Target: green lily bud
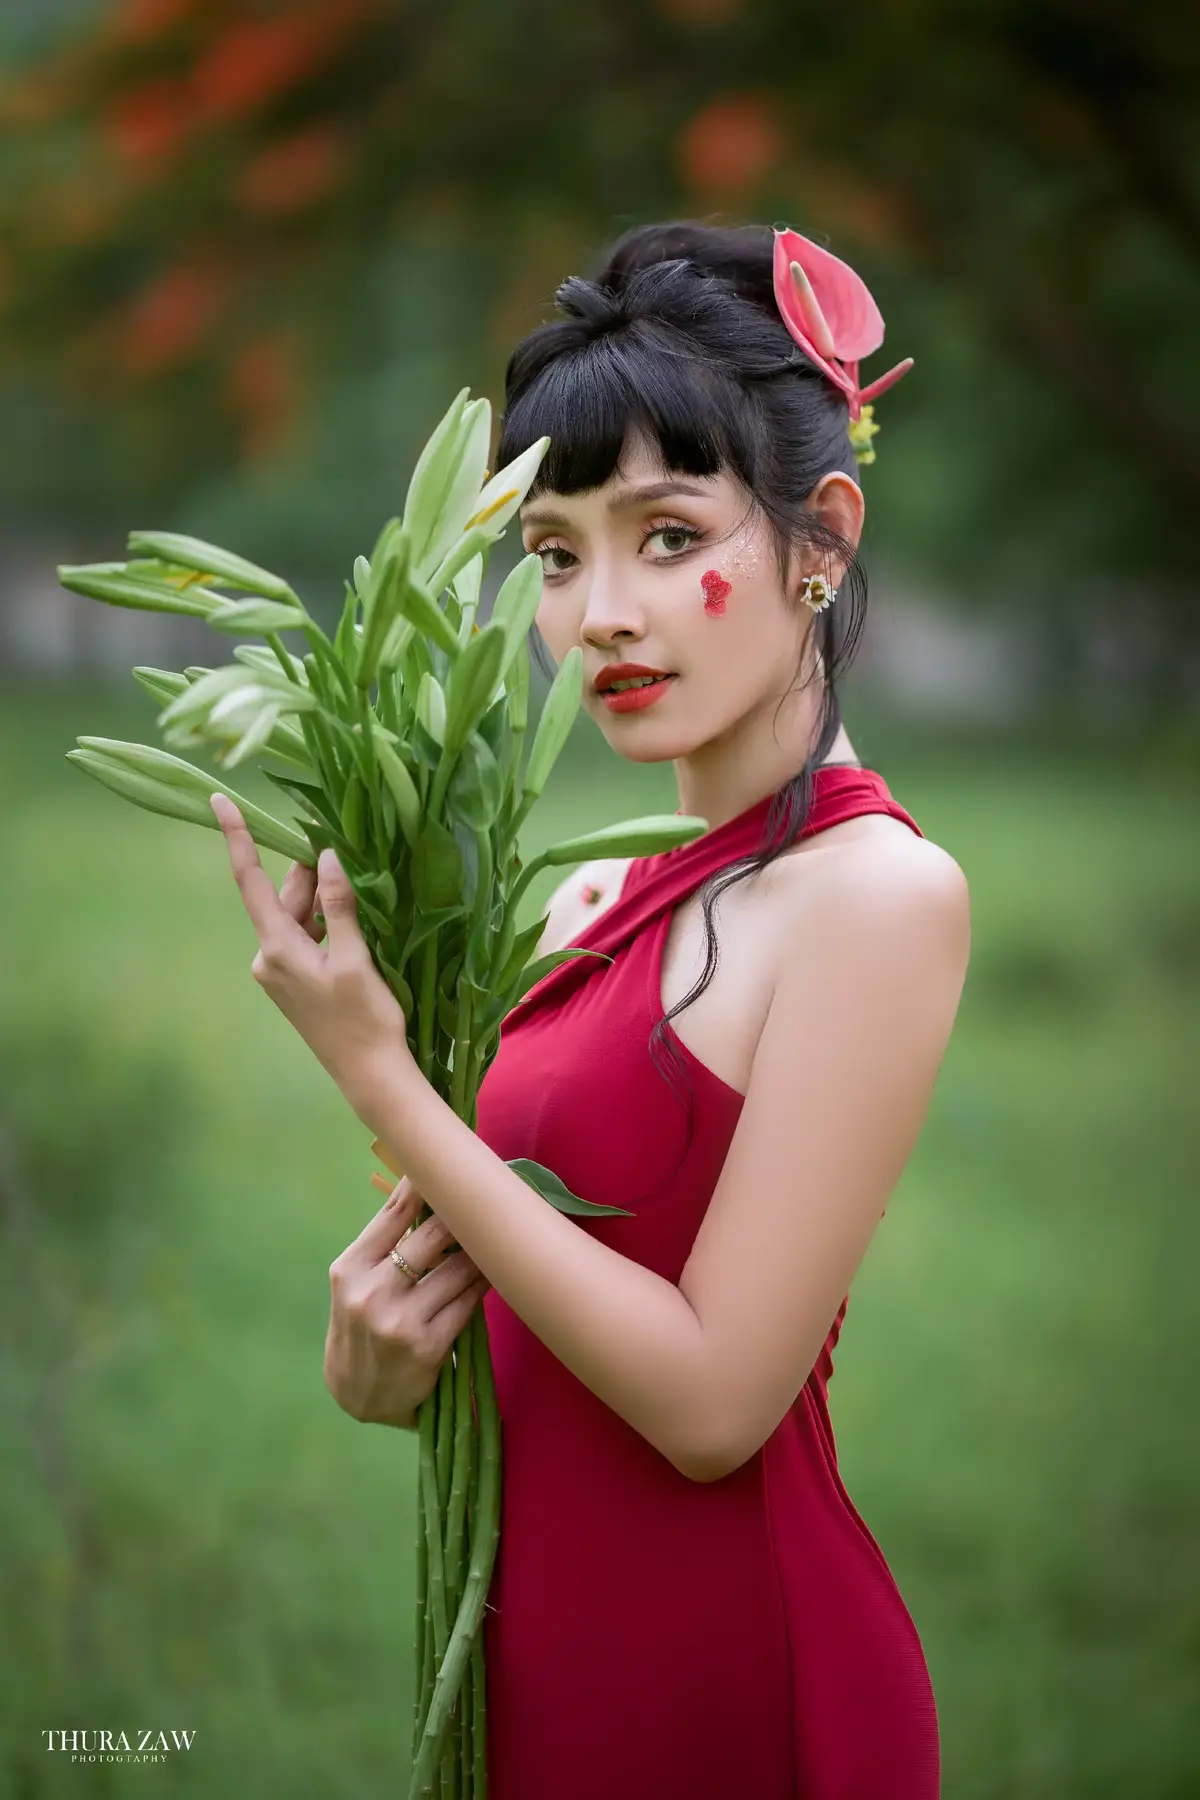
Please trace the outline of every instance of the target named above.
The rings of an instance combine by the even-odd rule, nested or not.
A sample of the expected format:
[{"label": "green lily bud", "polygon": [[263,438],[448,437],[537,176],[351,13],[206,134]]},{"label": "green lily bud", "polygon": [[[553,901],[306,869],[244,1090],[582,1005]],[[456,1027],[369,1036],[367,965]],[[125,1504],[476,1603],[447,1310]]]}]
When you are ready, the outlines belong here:
[{"label": "green lily bud", "polygon": [[458,654],[458,639],[454,628],[430,591],[416,576],[410,566],[396,584],[395,603],[397,611],[453,658]]},{"label": "green lily bud", "polygon": [[231,694],[253,691],[266,696],[284,712],[315,711],[319,703],[309,688],[288,682],[281,670],[272,671],[266,667],[248,667],[240,662],[201,673],[198,679],[176,698],[158,718],[159,726],[166,727],[206,718],[214,706]]},{"label": "green lily bud", "polygon": [[477,556],[486,551],[495,541],[497,535],[490,525],[478,525],[470,528],[450,549],[427,583],[430,593],[437,595]]},{"label": "green lily bud", "polygon": [[489,622],[488,626],[470,638],[449,673],[446,698],[445,748],[455,750],[460,749],[491,703],[500,676],[508,641],[503,624]]},{"label": "green lily bud", "polygon": [[467,524],[488,523],[498,535],[523,502],[551,442],[550,436],[543,436],[487,482],[478,497],[475,511]]},{"label": "green lily bud", "polygon": [[398,668],[402,662],[410,641],[416,628],[412,620],[404,617],[397,617],[390,629],[379,656],[379,669],[390,672]]},{"label": "green lily bud", "polygon": [[421,452],[408,487],[402,521],[413,547],[414,560],[418,569],[426,566],[430,545],[437,528],[454,468],[462,421],[470,389],[464,386],[458,393]]},{"label": "green lily bud", "polygon": [[223,604],[222,598],[197,587],[182,590],[138,576],[129,575],[123,564],[59,565],[57,571],[59,582],[66,589],[113,605],[142,610],[207,618]]},{"label": "green lily bud", "polygon": [[257,750],[267,747],[278,725],[280,716],[279,709],[272,706],[264,706],[247,724],[242,734],[230,749],[219,749],[213,753],[215,758],[224,768],[231,768],[244,761]]},{"label": "green lily bud", "polygon": [[76,738],[79,749],[65,754],[92,776],[147,809],[220,830],[208,801],[212,792],[223,792],[237,805],[256,842],[311,866],[316,862],[311,845],[305,837],[248,800],[215,777],[155,747],[92,736]]},{"label": "green lily bud", "polygon": [[506,669],[519,644],[523,644],[534,622],[542,596],[544,568],[539,555],[533,552],[515,565],[502,584],[497,594],[491,616],[491,623],[501,623],[505,626],[508,650],[504,663]]},{"label": "green lily bud", "polygon": [[287,629],[302,629],[311,622],[306,611],[299,605],[288,605],[267,599],[253,599],[239,602],[231,601],[224,602],[219,610],[209,613],[208,622],[212,629],[225,633],[238,634],[245,632],[271,633]]},{"label": "green lily bud", "polygon": [[583,652],[579,645],[573,645],[564,657],[554,677],[541,713],[522,784],[522,793],[526,796],[540,796],[553,765],[566,742],[581,705],[583,673]]},{"label": "green lily bud", "polygon": [[514,734],[522,734],[526,730],[528,721],[528,703],[530,684],[530,658],[527,644],[521,641],[514,658],[506,670],[505,681],[508,698],[508,715],[511,728]]},{"label": "green lily bud", "polygon": [[377,721],[373,721],[372,738],[375,756],[381,772],[394,801],[401,829],[410,849],[415,847],[419,835],[421,806],[419,792],[406,765]]},{"label": "green lily bud", "polygon": [[281,603],[300,606],[299,598],[289,584],[271,572],[220,547],[183,534],[154,531],[130,531],[126,546],[133,553],[165,560],[186,569],[205,572],[220,578],[227,584]]},{"label": "green lily bud", "polygon": [[[286,674],[272,649],[261,645],[241,644],[234,647],[232,654],[238,661],[273,678],[278,681],[282,674],[286,680]],[[287,652],[288,662],[296,679],[291,685],[308,686],[308,673],[304,660]]]},{"label": "green lily bud", "polygon": [[182,693],[188,690],[190,685],[185,673],[162,670],[146,666],[137,666],[130,672],[142,688],[163,706],[168,705]]},{"label": "green lily bud", "polygon": [[352,771],[347,782],[340,813],[342,828],[349,843],[357,850],[362,851],[366,846],[366,789],[357,771]]},{"label": "green lily bud", "polygon": [[422,554],[414,557],[414,565],[423,574],[435,569],[463,533],[469,519],[476,510],[486,470],[492,421],[490,401],[481,398],[468,403],[463,412],[453,460],[435,521]]},{"label": "green lily bud", "polygon": [[376,559],[363,603],[363,628],[355,659],[355,680],[364,692],[376,678],[381,655],[392,626],[400,612],[402,594],[410,575],[412,549],[410,540],[401,526],[388,536],[381,556]]},{"label": "green lily bud", "polygon": [[419,721],[439,745],[445,746],[446,706],[445,696],[438,679],[426,670],[422,675],[418,691],[416,711]]},{"label": "green lily bud", "polygon": [[483,553],[476,553],[453,578],[453,590],[460,607],[461,623],[459,635],[461,644],[469,636],[477,614],[480,599],[484,560]]},{"label": "green lily bud", "polygon": [[633,857],[655,855],[680,847],[705,834],[709,828],[708,821],[696,815],[649,815],[644,817],[613,824],[559,843],[540,853],[538,860],[543,865],[557,866],[604,857]]}]

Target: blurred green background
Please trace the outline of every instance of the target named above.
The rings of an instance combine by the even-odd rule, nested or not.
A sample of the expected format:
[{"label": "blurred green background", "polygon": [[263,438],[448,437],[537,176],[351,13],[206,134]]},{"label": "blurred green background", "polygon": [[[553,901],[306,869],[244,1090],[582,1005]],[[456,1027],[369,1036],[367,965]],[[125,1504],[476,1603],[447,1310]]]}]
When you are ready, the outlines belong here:
[{"label": "blurred green background", "polygon": [[[854,263],[877,295],[889,329],[879,368],[912,353],[914,373],[879,405],[878,463],[864,471],[872,616],[843,701],[854,746],[970,879],[973,962],[926,1129],[855,1285],[830,1397],[847,1486],[885,1551],[924,1640],[940,1709],[946,1800],[1181,1800],[1200,1791],[1200,1450],[1195,1429],[1200,886],[1200,632],[1196,605],[1199,34],[1179,13],[1099,1],[827,7],[706,0],[571,9],[517,0],[425,7],[370,0],[133,0],[0,3],[0,789],[6,858],[0,1069],[3,1372],[0,1384],[0,1795],[124,1793],[133,1773],[45,1753],[47,1728],[194,1727],[198,1744],[150,1779],[202,1795],[352,1796],[403,1791],[410,1718],[414,1440],[342,1416],[321,1381],[329,1263],[376,1208],[366,1134],[248,972],[254,945],[218,837],[137,812],[64,762],[78,733],[156,741],[153,707],[127,669],[215,660],[211,635],[62,593],[54,564],[121,557],[130,527],[189,530],[277,568],[332,619],[353,559],[400,503],[416,451],[461,385],[501,405],[507,352],[628,225],[673,216],[789,223]],[[529,844],[677,801],[671,768],[623,765],[584,723],[534,817]],[[278,811],[278,792],[251,776],[237,784]],[[516,555],[499,547],[485,594]]]}]

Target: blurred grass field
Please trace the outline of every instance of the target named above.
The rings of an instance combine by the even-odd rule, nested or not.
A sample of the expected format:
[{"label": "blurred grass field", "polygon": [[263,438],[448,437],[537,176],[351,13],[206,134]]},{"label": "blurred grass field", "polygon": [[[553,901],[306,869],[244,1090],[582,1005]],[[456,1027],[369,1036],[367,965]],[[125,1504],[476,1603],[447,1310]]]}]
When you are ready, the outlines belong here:
[{"label": "blurred grass field", "polygon": [[[7,1628],[0,1681],[0,1793],[29,1796],[128,1792],[130,1771],[44,1755],[44,1727],[194,1727],[197,1747],[151,1778],[183,1793],[339,1800],[403,1792],[411,1711],[413,1437],[360,1426],[340,1413],[321,1381],[330,1262],[378,1206],[366,1133],[248,972],[255,945],[218,836],[135,811],[62,760],[79,733],[157,740],[152,703],[105,689],[2,696],[0,764],[5,853],[0,1195],[5,1230],[1,1562]],[[882,1545],[922,1635],[940,1708],[946,1800],[1177,1800],[1199,1792],[1200,1448],[1195,1429],[1197,1206],[1200,797],[1191,778],[1116,756],[1065,757],[919,744],[857,728],[852,701],[848,720],[859,754],[968,873],[974,958],[925,1133],[854,1286],[830,1397],[848,1491]],[[535,819],[535,842],[676,802],[672,770],[616,763],[587,726],[572,744]],[[244,785],[278,812],[284,798],[252,778]]]}]

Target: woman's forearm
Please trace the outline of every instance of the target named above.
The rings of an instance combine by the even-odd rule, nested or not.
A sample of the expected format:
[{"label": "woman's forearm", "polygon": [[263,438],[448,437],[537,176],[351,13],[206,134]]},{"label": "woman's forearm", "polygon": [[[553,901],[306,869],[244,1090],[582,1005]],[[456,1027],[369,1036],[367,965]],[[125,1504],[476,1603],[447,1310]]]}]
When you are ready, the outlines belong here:
[{"label": "woman's forearm", "polygon": [[407,1057],[379,1072],[359,1113],[488,1281],[535,1335],[582,1382],[684,1473],[692,1475],[705,1463],[705,1400],[701,1384],[701,1322],[678,1287],[590,1236],[539,1196],[441,1098]]}]

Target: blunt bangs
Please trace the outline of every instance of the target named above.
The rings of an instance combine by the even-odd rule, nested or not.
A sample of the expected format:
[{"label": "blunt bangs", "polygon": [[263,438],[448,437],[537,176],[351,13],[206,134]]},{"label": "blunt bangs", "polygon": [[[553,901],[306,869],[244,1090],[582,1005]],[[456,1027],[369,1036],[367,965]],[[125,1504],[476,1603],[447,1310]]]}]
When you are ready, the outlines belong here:
[{"label": "blunt bangs", "polygon": [[640,319],[625,329],[549,357],[513,400],[506,413],[495,463],[502,468],[544,434],[552,440],[528,495],[530,499],[548,491],[572,494],[599,489],[616,473],[628,435],[637,430],[658,448],[664,472],[711,478],[726,468],[752,489],[765,420],[756,400],[728,372],[690,350],[677,331],[659,321]]}]

